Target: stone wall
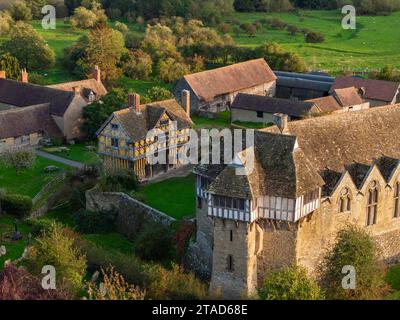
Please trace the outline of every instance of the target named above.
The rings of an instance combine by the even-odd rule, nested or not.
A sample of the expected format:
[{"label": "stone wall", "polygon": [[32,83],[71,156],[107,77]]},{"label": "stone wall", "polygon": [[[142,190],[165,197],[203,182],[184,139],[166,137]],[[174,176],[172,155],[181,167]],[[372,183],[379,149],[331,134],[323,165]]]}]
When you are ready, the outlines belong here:
[{"label": "stone wall", "polygon": [[131,239],[135,239],[136,235],[148,224],[154,223],[158,223],[168,227],[176,220],[168,215],[149,206],[123,193],[101,192],[97,189],[93,189],[86,192],[86,208],[88,211],[101,212],[113,211],[117,212],[116,225],[117,231],[125,235]]}]

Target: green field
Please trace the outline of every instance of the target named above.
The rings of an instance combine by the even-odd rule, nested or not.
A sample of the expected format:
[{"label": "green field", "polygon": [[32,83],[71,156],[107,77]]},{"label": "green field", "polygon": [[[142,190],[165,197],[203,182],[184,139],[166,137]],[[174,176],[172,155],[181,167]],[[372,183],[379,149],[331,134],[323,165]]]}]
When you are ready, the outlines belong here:
[{"label": "green field", "polygon": [[[306,44],[302,35],[291,36],[287,30],[274,30],[264,27],[258,31],[255,37],[250,37],[243,33],[238,37],[232,33],[233,37],[237,44],[253,47],[265,42],[276,42],[287,50],[297,53],[306,61],[308,66],[314,70],[323,70],[336,73],[346,69],[356,70],[370,68],[380,68],[391,63],[400,69],[400,30],[398,26],[400,19],[400,12],[394,13],[390,16],[363,16],[357,17],[357,30],[344,30],[341,26],[342,15],[337,11],[302,11],[304,20],[302,22],[299,16],[293,13],[288,13],[268,15],[264,13],[236,13],[233,17],[238,19],[243,23],[251,23],[270,16],[276,17],[299,28],[305,28],[325,34],[325,42],[318,44]],[[229,22],[233,18],[227,18]]]},{"label": "green field", "polygon": [[180,178],[174,178],[163,181],[142,186],[139,190],[136,195],[147,204],[177,219],[181,219],[187,217],[194,216],[195,212],[195,184],[194,175],[189,175],[188,177]]},{"label": "green field", "polygon": [[11,168],[7,168],[3,166],[0,166],[0,187],[5,189],[11,193],[16,193],[26,195],[30,197],[34,197],[55,175],[59,174],[59,172],[53,173],[45,173],[44,169],[49,166],[56,166],[61,169],[65,169],[68,167],[66,166],[37,156],[35,164],[33,168],[21,171],[19,175],[16,174],[15,169]]},{"label": "green field", "polygon": [[[60,152],[60,147],[45,147],[40,149],[54,155],[71,160],[89,165],[95,165],[100,164],[100,159],[98,156],[96,151],[88,151],[85,144],[77,144],[73,145],[68,145],[64,147],[68,150]],[[94,146],[96,149],[97,151],[97,146]]]}]

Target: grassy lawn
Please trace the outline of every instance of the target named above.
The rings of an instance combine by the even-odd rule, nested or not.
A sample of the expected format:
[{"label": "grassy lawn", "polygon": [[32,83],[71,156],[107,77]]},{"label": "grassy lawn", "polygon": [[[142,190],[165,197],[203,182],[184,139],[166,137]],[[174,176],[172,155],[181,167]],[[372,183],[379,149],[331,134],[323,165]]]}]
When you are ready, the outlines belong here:
[{"label": "grassy lawn", "polygon": [[391,286],[394,290],[394,292],[390,294],[387,298],[387,299],[392,300],[400,300],[400,266],[396,266],[390,268],[387,274],[386,280],[388,284],[392,285]]},{"label": "grassy lawn", "polygon": [[28,240],[28,235],[30,231],[29,227],[26,223],[19,221],[17,222],[18,230],[23,234],[23,239],[16,241],[12,241],[10,238],[14,230],[14,217],[6,215],[0,215],[0,246],[4,245],[6,248],[6,255],[0,257],[0,270],[4,267],[4,262],[10,259],[13,260],[20,258],[27,244]]},{"label": "grassy lawn", "polygon": [[[88,151],[85,144],[77,144],[71,145],[64,146],[69,150],[60,152],[60,147],[52,147],[42,148],[41,150],[46,151],[44,152],[50,153],[63,158],[83,163],[89,165],[95,165],[100,163],[100,160],[96,152],[96,151]],[[95,145],[96,149],[97,151],[97,146]]]},{"label": "grassy lawn", "polygon": [[56,175],[60,172],[52,173],[45,173],[44,169],[49,166],[56,166],[63,170],[67,168],[64,164],[60,164],[37,156],[35,164],[32,169],[23,170],[17,177],[15,170],[12,168],[8,168],[0,166],[0,184],[1,188],[5,188],[8,192],[13,193],[17,193],[33,197]]},{"label": "grassy lawn", "polygon": [[231,123],[230,118],[230,111],[226,111],[216,114],[216,118],[212,119],[196,116],[192,116],[192,119],[195,124],[195,128],[199,129],[202,128],[210,129],[215,128],[222,128],[229,127]]},{"label": "grassy lawn", "polygon": [[[258,31],[255,37],[250,37],[243,33],[238,36],[231,34],[238,45],[254,47],[265,42],[276,42],[287,50],[298,53],[313,70],[325,70],[334,73],[346,68],[356,69],[361,68],[380,68],[390,63],[400,68],[400,57],[399,42],[392,40],[400,37],[400,30],[397,25],[400,18],[400,11],[388,16],[357,16],[357,30],[344,30],[341,26],[341,21],[343,17],[339,11],[303,11],[303,22],[297,14],[287,13],[266,14],[262,13],[235,13],[233,17],[238,19],[243,23],[251,23],[261,19],[273,16],[301,28],[307,28],[324,34],[326,39],[324,43],[316,44],[307,44],[304,40],[304,36],[300,34],[292,37],[287,30],[274,30],[264,27]],[[226,19],[231,20],[231,16]]]},{"label": "grassy lawn", "polygon": [[143,96],[147,94],[148,90],[155,86],[162,87],[171,91],[172,91],[173,87],[173,84],[168,84],[162,81],[148,80],[149,81],[141,80],[133,80],[124,76],[119,79],[119,83],[122,88],[129,92],[134,92],[139,94]]},{"label": "grassy lawn", "polygon": [[137,193],[138,196],[143,199],[145,203],[177,219],[181,219],[184,217],[193,216],[195,213],[195,186],[194,175],[190,175],[183,178],[173,178],[160,182],[142,186]]}]

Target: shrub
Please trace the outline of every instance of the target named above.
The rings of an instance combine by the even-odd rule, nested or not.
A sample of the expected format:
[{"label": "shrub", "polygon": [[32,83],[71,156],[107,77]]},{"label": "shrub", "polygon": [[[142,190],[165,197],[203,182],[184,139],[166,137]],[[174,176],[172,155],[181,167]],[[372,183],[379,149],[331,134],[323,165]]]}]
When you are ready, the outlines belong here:
[{"label": "shrub", "polygon": [[99,183],[99,187],[102,191],[115,192],[119,192],[133,190],[137,190],[138,181],[136,176],[133,170],[114,170],[107,172],[103,173],[102,177],[100,179]]},{"label": "shrub", "polygon": [[318,300],[323,298],[321,291],[316,282],[308,277],[306,269],[298,266],[293,266],[291,267],[287,267],[280,271],[270,273],[264,281],[263,285],[259,290],[259,295],[261,299],[266,300]]},{"label": "shrub", "polygon": [[156,265],[148,270],[152,278],[152,281],[148,289],[148,293],[147,294],[148,298],[156,300],[162,299],[181,300],[200,300],[208,297],[207,285],[198,279],[191,273],[186,273],[182,268],[173,263],[172,270],[165,269],[162,266]]},{"label": "shrub", "polygon": [[4,193],[6,194],[0,195],[0,201],[2,205],[2,210],[3,210],[9,214],[14,215],[21,218],[25,217],[29,215],[32,209],[33,203],[32,205],[32,200],[30,197],[23,195],[16,194],[12,194]]},{"label": "shrub", "polygon": [[[368,233],[364,230],[355,226],[349,226],[338,233],[336,243],[332,250],[326,254],[320,270],[321,274],[321,284],[329,299],[352,300],[379,299],[383,297],[386,292],[387,287],[385,283],[385,268],[383,263],[380,258],[378,249],[374,241]],[[356,289],[343,290],[342,281],[345,275],[341,273],[344,266],[354,266],[356,273]]]},{"label": "shrub", "polygon": [[147,260],[158,261],[163,261],[171,258],[174,254],[174,250],[172,240],[172,236],[170,232],[167,228],[157,224],[147,226],[145,230],[139,235],[137,239],[136,252],[140,258]]},{"label": "shrub", "polygon": [[73,220],[77,227],[77,231],[81,233],[94,234],[108,233],[114,231],[114,226],[116,215],[114,212],[93,212],[81,210],[73,214]]},{"label": "shrub", "polygon": [[30,219],[26,221],[29,227],[30,225],[31,234],[35,237],[39,236],[45,232],[47,232],[50,230],[52,223],[52,221],[51,220],[43,219]]},{"label": "shrub", "polygon": [[30,248],[27,264],[34,274],[40,274],[43,266],[48,265],[54,266],[57,272],[57,285],[68,287],[72,295],[77,293],[82,287],[84,276],[86,272],[86,259],[77,248],[78,237],[69,229],[53,222],[49,230],[45,231],[41,236],[37,238],[34,246]]},{"label": "shrub", "polygon": [[127,25],[121,22],[117,21],[115,24],[115,29],[122,33],[123,34],[127,34],[125,33],[129,32],[129,29]]},{"label": "shrub", "polygon": [[305,39],[307,43],[321,43],[325,41],[325,38],[323,34],[322,33],[314,32],[310,32],[305,35]]},{"label": "shrub", "polygon": [[96,286],[90,282],[88,289],[89,299],[94,300],[143,300],[145,296],[145,292],[126,282],[123,276],[118,273],[113,267],[109,267],[104,271],[102,268],[102,274],[103,278],[101,283],[101,287]]},{"label": "shrub", "polygon": [[0,301],[7,300],[66,300],[70,298],[67,292],[59,288],[55,290],[44,290],[41,284],[41,280],[28,273],[25,269],[19,268],[12,264],[8,264],[0,274]]}]

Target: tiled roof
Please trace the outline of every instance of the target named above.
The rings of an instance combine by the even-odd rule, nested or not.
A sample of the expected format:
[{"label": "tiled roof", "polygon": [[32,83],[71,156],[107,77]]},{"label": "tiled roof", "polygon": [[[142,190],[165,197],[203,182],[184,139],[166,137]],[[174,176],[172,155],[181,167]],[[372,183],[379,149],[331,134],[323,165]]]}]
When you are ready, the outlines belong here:
[{"label": "tiled roof", "polygon": [[[141,106],[141,112],[137,113],[129,108],[124,109],[113,113],[113,116],[118,119],[133,141],[137,141],[142,139],[147,136],[148,131],[154,128],[161,116],[165,113],[173,120],[177,122],[177,129],[189,128],[193,124],[190,118],[176,100],[172,99],[148,104]],[[99,134],[108,122],[100,128],[98,132]]]},{"label": "tiled roof", "polygon": [[74,97],[74,93],[33,84],[20,82],[8,79],[0,79],[0,102],[6,104],[18,107],[25,107],[48,103],[50,104],[50,111],[52,115],[63,116],[65,112],[71,103]]},{"label": "tiled roof", "polygon": [[52,118],[50,112],[50,104],[44,104],[42,105],[32,106],[24,108],[16,108],[0,112],[0,139],[23,136],[21,135],[28,135],[32,133],[37,133],[41,132],[45,133],[50,137],[61,137],[62,135],[58,127]]},{"label": "tiled roof", "polygon": [[341,105],[343,107],[348,107],[362,104],[364,102],[363,100],[358,93],[358,90],[354,87],[348,87],[350,88],[336,89],[334,90],[333,94],[338,101]]},{"label": "tiled roof", "polygon": [[253,87],[258,85],[275,81],[277,78],[264,59],[256,59],[216,69],[184,76],[184,78],[199,99],[206,101],[211,101],[216,97],[221,95],[235,92]]},{"label": "tiled roof", "polygon": [[231,109],[236,109],[265,112],[273,114],[280,113],[288,115],[294,117],[305,117],[314,110],[316,111],[313,103],[309,102],[297,101],[284,99],[274,98],[264,96],[248,94],[239,93],[236,97],[232,105]]},{"label": "tiled roof", "polygon": [[307,101],[307,102],[314,103],[319,110],[324,113],[329,113],[337,111],[342,110],[342,107],[338,102],[333,96],[327,96],[325,97],[308,100]]},{"label": "tiled roof", "polygon": [[354,87],[358,89],[365,88],[365,94],[364,98],[374,100],[385,101],[383,102],[391,103],[396,96],[399,89],[400,83],[387,81],[360,78],[356,77],[337,77],[331,88],[330,93],[332,93],[337,89],[341,89],[345,88]]},{"label": "tiled roof", "polygon": [[[103,82],[97,81],[94,79],[85,79],[87,80],[76,81],[46,86],[49,88],[57,89],[65,91],[70,91],[70,92],[74,91],[75,86],[76,87],[80,87],[83,94],[85,94],[85,93],[88,89],[92,91],[97,95],[101,97],[107,94],[107,90],[102,83]],[[89,98],[86,95],[85,98]]]}]

